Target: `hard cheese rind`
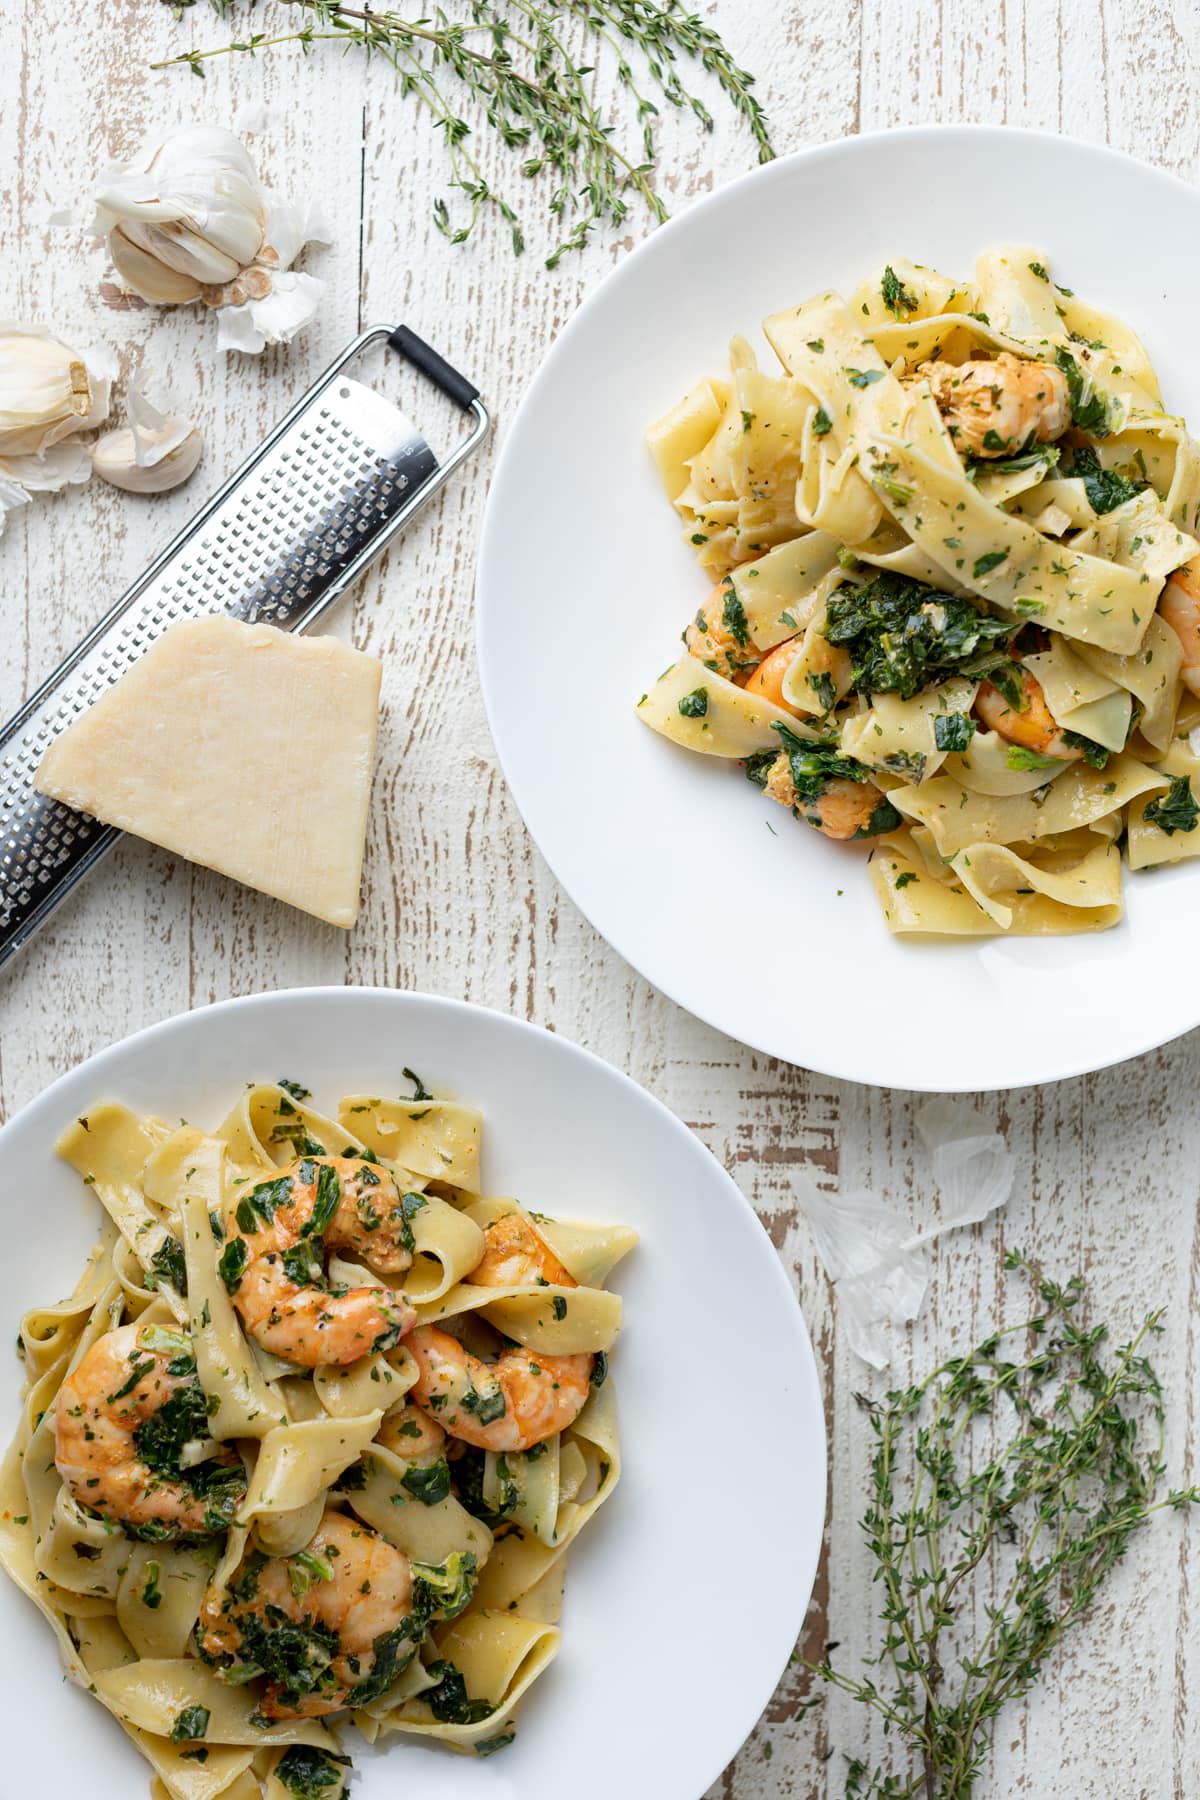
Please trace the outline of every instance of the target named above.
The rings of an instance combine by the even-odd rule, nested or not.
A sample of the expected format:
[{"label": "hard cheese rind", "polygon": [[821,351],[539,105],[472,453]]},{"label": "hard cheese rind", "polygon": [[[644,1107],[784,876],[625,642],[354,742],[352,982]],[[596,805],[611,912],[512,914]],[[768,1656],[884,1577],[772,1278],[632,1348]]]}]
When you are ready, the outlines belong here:
[{"label": "hard cheese rind", "polygon": [[272,627],[215,617],[172,626],[123,677],[48,749],[34,782],[39,791],[337,925],[349,928],[357,913],[382,664],[330,638],[299,639]]}]

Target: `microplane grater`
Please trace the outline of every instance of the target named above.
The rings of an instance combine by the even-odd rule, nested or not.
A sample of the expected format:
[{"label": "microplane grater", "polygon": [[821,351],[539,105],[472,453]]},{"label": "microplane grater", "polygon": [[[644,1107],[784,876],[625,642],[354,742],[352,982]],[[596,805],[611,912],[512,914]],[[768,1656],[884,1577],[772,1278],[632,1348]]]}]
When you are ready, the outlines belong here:
[{"label": "microplane grater", "polygon": [[[355,339],[0,732],[0,967],[11,958],[123,834],[34,790],[33,779],[48,745],[124,673],[172,623],[218,613],[299,632],[310,628],[489,434],[491,419],[474,386],[406,326],[379,326]],[[390,400],[344,373],[352,361],[383,338],[473,419],[470,431],[440,463],[419,431]]]}]

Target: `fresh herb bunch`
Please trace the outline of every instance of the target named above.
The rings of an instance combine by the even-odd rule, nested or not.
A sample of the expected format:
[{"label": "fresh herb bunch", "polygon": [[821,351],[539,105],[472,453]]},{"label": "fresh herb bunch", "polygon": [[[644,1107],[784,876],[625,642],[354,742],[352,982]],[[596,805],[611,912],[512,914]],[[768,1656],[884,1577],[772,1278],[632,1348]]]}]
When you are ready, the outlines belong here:
[{"label": "fresh herb bunch", "polygon": [[[457,211],[444,196],[434,202],[435,223],[455,243],[465,242],[488,209],[497,212],[509,226],[515,253],[524,250],[524,233],[512,203],[489,183],[470,147],[474,128],[460,109],[460,97],[520,157],[523,176],[547,175],[553,184],[548,208],[565,233],[546,261],[552,269],[567,251],[582,249],[599,225],[621,226],[631,193],[639,196],[659,223],[668,211],[652,185],[658,152],[656,133],[663,105],[692,114],[706,132],[714,126],[706,104],[682,84],[679,60],[692,60],[714,78],[732,106],[747,122],[761,163],[774,157],[766,116],[753,93],[754,79],[734,61],[716,30],[673,0],[462,0],[457,20],[438,7],[429,17],[353,8],[332,0],[283,0],[308,16],[300,28],[277,34],[257,31],[216,49],[191,51],[153,67],[187,66],[202,77],[206,59],[227,53],[255,53],[286,43],[298,43],[306,54],[320,40],[352,45],[393,65],[403,93],[424,105],[444,135]],[[609,60],[641,132],[640,155],[627,155],[615,141],[616,124],[602,113],[592,96],[591,76],[602,59]],[[210,0],[222,17],[234,11],[234,0]],[[166,0],[178,13],[195,0]]]},{"label": "fresh herb bunch", "polygon": [[871,1663],[883,1676],[855,1679],[833,1668],[827,1656],[813,1671],[880,1714],[904,1761],[891,1770],[855,1758],[848,1763],[845,1793],[863,1800],[968,1800],[990,1754],[992,1722],[1005,1704],[1030,1690],[1062,1634],[1082,1619],[1139,1525],[1161,1507],[1182,1509],[1200,1500],[1196,1486],[1157,1495],[1162,1472],[1163,1410],[1160,1381],[1141,1347],[1159,1328],[1160,1313],[1150,1313],[1132,1341],[1106,1356],[1108,1330],[1083,1322],[1081,1277],[1059,1286],[1015,1251],[1005,1265],[1028,1276],[1040,1305],[1029,1321],[992,1335],[968,1355],[951,1359],[916,1386],[888,1394],[882,1404],[864,1399],[875,1435],[870,1502],[863,1524],[880,1584],[883,1646]]}]

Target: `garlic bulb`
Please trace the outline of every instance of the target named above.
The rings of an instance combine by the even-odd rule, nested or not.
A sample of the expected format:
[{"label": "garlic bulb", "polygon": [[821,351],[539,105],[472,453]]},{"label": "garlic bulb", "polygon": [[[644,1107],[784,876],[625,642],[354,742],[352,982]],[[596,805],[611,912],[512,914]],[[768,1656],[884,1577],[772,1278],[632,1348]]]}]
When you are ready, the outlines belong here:
[{"label": "garlic bulb", "polygon": [[25,504],[34,491],[56,491],[70,483],[84,483],[92,472],[87,449],[77,435],[98,425],[107,417],[115,361],[106,350],[77,351],[43,328],[0,321],[0,533],[8,511]]},{"label": "garlic bulb", "polygon": [[105,433],[92,448],[91,459],[95,473],[114,486],[130,492],[153,494],[169,491],[187,480],[198,465],[202,452],[201,432],[189,419],[173,416],[155,407],[143,393],[138,375],[129,382],[125,401],[130,427]]},{"label": "garlic bulb", "polygon": [[289,266],[306,242],[329,240],[318,211],[275,201],[261,185],[249,154],[237,136],[221,127],[183,127],[106,172],[95,196],[94,232],[105,237],[117,274],[138,295],[160,305],[200,301],[223,314],[218,347],[260,351],[267,342],[288,342],[313,315],[324,285],[313,277],[289,272]]},{"label": "garlic bulb", "polygon": [[87,355],[79,353],[44,329],[6,322],[0,324],[0,457],[36,455],[65,438],[98,425],[108,414],[111,371],[93,356],[90,368]]}]

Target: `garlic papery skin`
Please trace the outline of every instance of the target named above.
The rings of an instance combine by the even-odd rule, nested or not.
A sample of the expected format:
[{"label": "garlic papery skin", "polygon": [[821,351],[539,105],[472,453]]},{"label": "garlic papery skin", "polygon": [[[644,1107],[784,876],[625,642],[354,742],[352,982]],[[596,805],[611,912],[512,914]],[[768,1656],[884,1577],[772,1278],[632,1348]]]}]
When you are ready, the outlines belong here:
[{"label": "garlic papery skin", "polygon": [[97,193],[93,231],[104,237],[117,274],[139,296],[157,304],[205,303],[223,318],[217,347],[257,352],[269,343],[287,343],[314,315],[324,285],[313,277],[286,272],[306,242],[329,240],[317,208],[279,200],[262,189],[247,149],[233,133],[216,127],[184,127],[107,172]]},{"label": "garlic papery skin", "polygon": [[157,409],[142,392],[139,376],[130,381],[125,403],[130,420],[129,427],[104,434],[93,447],[91,459],[94,472],[110,484],[129,492],[148,494],[164,493],[184,483],[196,469],[203,451],[200,431],[190,420]]},{"label": "garlic papery skin", "polygon": [[105,353],[80,353],[43,328],[0,321],[0,458],[36,456],[65,438],[97,426],[108,416],[112,366]]}]

